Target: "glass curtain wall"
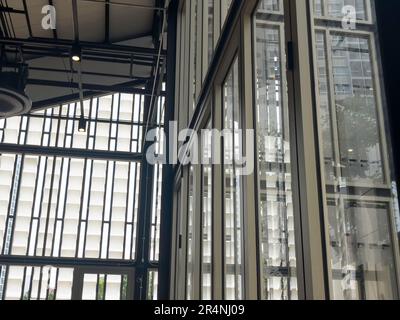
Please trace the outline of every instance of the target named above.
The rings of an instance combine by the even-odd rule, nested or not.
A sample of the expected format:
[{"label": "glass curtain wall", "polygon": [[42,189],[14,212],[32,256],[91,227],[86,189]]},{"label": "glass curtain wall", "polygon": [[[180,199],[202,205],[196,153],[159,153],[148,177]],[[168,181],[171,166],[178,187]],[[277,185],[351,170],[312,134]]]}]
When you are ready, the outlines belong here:
[{"label": "glass curtain wall", "polygon": [[[212,165],[203,165],[199,171],[197,165],[181,169],[184,173],[178,183],[185,187],[180,194],[182,198],[175,197],[175,202],[178,201],[176,208],[175,224],[180,233],[176,235],[174,254],[174,271],[176,275],[174,281],[174,293],[176,298],[192,299],[198,296],[204,299],[211,299],[213,291],[212,280],[212,221],[213,217],[212,206]],[[178,33],[177,56],[177,84],[176,95],[178,103],[176,115],[180,130],[188,127],[191,121],[196,107],[203,82],[212,59],[217,41],[232,3],[232,0],[187,0],[182,2],[178,19]],[[230,273],[229,285],[235,293],[229,296],[242,296],[241,273],[242,263],[237,261],[241,260],[241,253],[235,253],[232,243],[240,242],[241,223],[239,219],[236,223],[237,231],[228,230],[229,236],[233,239],[228,241],[231,256],[227,257]],[[196,219],[192,206],[196,201],[202,219]],[[211,152],[209,143],[203,141],[204,153]],[[232,117],[226,121],[231,131],[235,125]],[[236,62],[235,74],[236,88],[238,88],[238,67]],[[231,97],[230,105],[227,109],[227,113],[232,113],[233,97]],[[232,83],[228,82],[226,90],[232,92]],[[235,214],[239,217],[242,213],[241,209],[236,213],[232,213],[229,219]],[[235,194],[234,188],[229,187],[228,193]],[[194,270],[199,270],[201,275],[193,274]],[[235,172],[231,170],[229,174],[231,179]],[[195,174],[198,170],[200,173],[199,177]],[[235,104],[237,113],[239,106]],[[194,234],[200,235],[195,239]],[[235,152],[230,145],[231,152]],[[236,144],[239,138],[235,138]],[[200,281],[196,281],[199,275]],[[200,132],[202,128],[197,128]]]},{"label": "glass curtain wall", "polygon": [[[26,116],[0,120],[0,142],[5,145],[18,145],[22,148],[34,146],[42,155],[4,153],[0,157],[0,186],[1,190],[0,211],[0,255],[13,257],[25,256],[26,266],[1,265],[0,278],[0,299],[37,299],[70,298],[70,290],[74,268],[62,268],[58,258],[75,259],[77,268],[81,259],[95,259],[105,261],[136,261],[139,223],[141,163],[134,159],[140,159],[142,145],[144,98],[140,95],[117,94],[84,101],[85,114],[89,117],[86,132],[78,132],[79,113],[75,103],[52,108]],[[161,183],[161,167],[155,174],[153,193],[152,222],[149,233],[149,257],[156,271],[158,266]],[[41,267],[30,267],[29,260],[36,258],[50,259],[55,266],[48,271]],[[162,127],[163,109],[163,99],[159,99],[157,123]],[[47,294],[42,293],[43,275],[48,278]],[[82,156],[70,157],[68,150],[81,150]],[[55,151],[57,155],[45,155]],[[163,152],[161,143],[158,152]],[[103,155],[97,158],[99,150]]]},{"label": "glass curtain wall", "polygon": [[373,1],[355,0],[350,1],[328,0],[315,1],[312,7],[314,48],[314,63],[317,88],[316,92],[322,169],[325,219],[327,238],[327,250],[331,298],[336,299],[398,299],[396,269],[399,250],[396,235],[399,231],[399,216],[397,200],[397,187],[392,175],[390,143],[385,118],[385,101],[377,40]]},{"label": "glass curtain wall", "polygon": [[[196,181],[188,174],[182,175],[182,206],[178,209],[177,226],[182,220],[183,253],[176,249],[177,260],[182,259],[183,278],[188,274],[196,280],[182,283],[179,296],[188,297],[184,288],[196,291],[191,297],[235,299],[257,296],[263,299],[286,300],[307,296],[325,297],[324,285],[319,284],[312,293],[305,292],[303,280],[309,277],[320,280],[327,276],[330,294],[325,298],[340,299],[397,299],[398,293],[400,220],[397,199],[397,187],[394,181],[383,84],[375,19],[374,0],[262,0],[245,2],[241,18],[233,28],[238,28],[225,48],[241,48],[225,77],[219,72],[227,66],[224,58],[234,52],[224,52],[209,96],[199,101],[212,100],[211,114],[217,119],[213,126],[231,133],[229,137],[225,135],[221,146],[223,167],[215,166],[210,171],[203,165]],[[181,25],[187,25],[179,33],[180,44],[178,55],[182,61],[193,61],[193,48],[196,47],[196,68],[185,68],[204,77],[232,1],[205,2],[197,14],[193,12],[195,1],[183,2],[184,13],[180,16]],[[199,76],[181,69],[176,93],[179,97],[180,128],[185,128],[189,122],[195,122],[198,133],[206,119],[191,119],[191,107],[198,108]],[[255,125],[255,181],[240,176],[233,159],[241,154],[243,141],[237,130]],[[287,76],[298,78],[298,70],[304,71],[299,78],[309,79],[308,68],[290,63],[286,55],[289,32],[296,39],[298,28],[310,23],[310,47],[293,44],[294,54],[301,52],[301,63],[312,61],[312,83],[287,83]],[[319,167],[296,162],[311,155],[302,154],[304,150],[317,152]],[[308,242],[307,229],[322,221],[322,227],[316,229],[318,244]],[[193,219],[187,206],[188,200],[197,202],[202,219]],[[196,18],[199,29],[206,32],[199,44],[199,36],[188,32]],[[243,233],[257,229],[256,236],[250,240],[243,238]],[[318,266],[317,276],[302,266],[306,264]],[[207,283],[216,284],[215,275],[223,281],[222,286],[208,288]],[[257,280],[245,273],[245,267],[257,273]],[[208,116],[208,105],[194,115]],[[311,102],[310,91],[315,89],[315,105]],[[196,191],[190,194],[187,188],[192,182]],[[301,217],[293,208],[306,209]],[[244,259],[258,255],[257,263]],[[255,202],[255,213],[253,206],[247,203],[247,198]],[[291,134],[297,133],[295,141],[290,141]],[[252,30],[249,30],[248,18],[252,19]],[[304,226],[304,234],[294,228]],[[245,185],[256,191],[251,195]],[[298,199],[299,191],[307,199]],[[324,270],[323,265],[325,256],[328,260]],[[321,237],[326,241],[320,249]],[[294,65],[293,70],[287,70],[288,65]],[[254,87],[247,85],[252,78]],[[192,231],[201,235],[194,238]],[[309,6],[310,16],[304,10]],[[304,190],[304,181],[310,182]],[[212,196],[221,194],[220,200]],[[316,146],[313,142],[318,133]],[[224,79],[220,89],[221,75]],[[189,168],[180,168],[187,173]],[[248,50],[251,42],[253,51]],[[302,16],[288,16],[297,13]]]},{"label": "glass curtain wall", "polygon": [[254,22],[253,28],[256,84],[255,90],[256,102],[254,111],[255,115],[257,166],[257,196],[259,228],[260,276],[261,295],[262,299],[285,300],[297,298],[296,262],[293,202],[292,195],[291,154],[286,73],[285,40],[283,5],[281,1],[264,0],[260,1],[253,18]]}]

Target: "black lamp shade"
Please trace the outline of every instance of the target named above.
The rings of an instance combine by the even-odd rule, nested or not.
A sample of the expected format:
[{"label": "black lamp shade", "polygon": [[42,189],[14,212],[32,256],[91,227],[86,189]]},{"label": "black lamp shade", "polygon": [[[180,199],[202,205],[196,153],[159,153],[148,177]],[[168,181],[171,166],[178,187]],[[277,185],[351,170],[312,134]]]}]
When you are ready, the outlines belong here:
[{"label": "black lamp shade", "polygon": [[86,132],[87,121],[86,120],[84,117],[82,117],[79,119],[79,123],[78,130],[80,132]]}]

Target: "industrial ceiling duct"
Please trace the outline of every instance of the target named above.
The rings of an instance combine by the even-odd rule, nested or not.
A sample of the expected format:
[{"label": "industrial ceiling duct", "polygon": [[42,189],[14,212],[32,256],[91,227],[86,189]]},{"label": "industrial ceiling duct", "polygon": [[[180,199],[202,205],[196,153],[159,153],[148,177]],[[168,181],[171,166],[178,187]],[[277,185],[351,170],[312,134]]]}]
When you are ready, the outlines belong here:
[{"label": "industrial ceiling duct", "polygon": [[30,112],[32,106],[32,102],[30,98],[25,94],[25,89],[28,77],[28,69],[27,65],[23,64],[18,64],[16,68],[3,68],[0,74],[0,118],[6,118],[21,115]]}]

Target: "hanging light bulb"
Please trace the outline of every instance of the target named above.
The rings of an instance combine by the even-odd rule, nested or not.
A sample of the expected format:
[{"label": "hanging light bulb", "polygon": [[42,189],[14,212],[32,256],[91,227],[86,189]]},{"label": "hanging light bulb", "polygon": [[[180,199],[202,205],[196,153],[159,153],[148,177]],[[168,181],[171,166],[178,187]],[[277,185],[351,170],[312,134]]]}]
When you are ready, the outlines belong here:
[{"label": "hanging light bulb", "polygon": [[80,62],[81,60],[81,55],[82,55],[81,51],[81,47],[78,45],[76,44],[72,47],[71,52],[71,59],[75,62]]}]

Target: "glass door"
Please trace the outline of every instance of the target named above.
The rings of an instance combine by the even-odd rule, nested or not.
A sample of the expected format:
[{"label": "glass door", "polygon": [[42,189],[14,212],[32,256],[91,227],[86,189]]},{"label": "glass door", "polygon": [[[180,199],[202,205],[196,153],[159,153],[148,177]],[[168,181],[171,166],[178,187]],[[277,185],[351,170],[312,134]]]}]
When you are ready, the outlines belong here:
[{"label": "glass door", "polygon": [[105,301],[120,300],[133,300],[133,285],[134,271],[130,269],[100,268],[77,268],[74,272],[74,279],[72,293],[72,300],[101,300]]}]

